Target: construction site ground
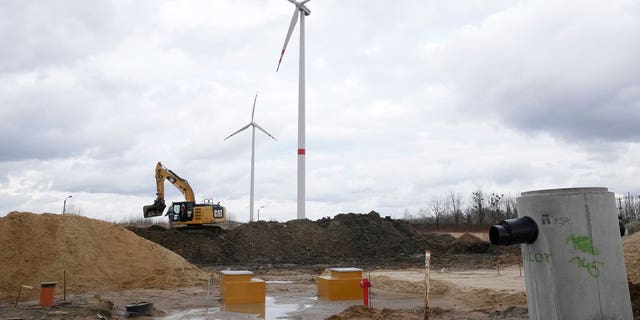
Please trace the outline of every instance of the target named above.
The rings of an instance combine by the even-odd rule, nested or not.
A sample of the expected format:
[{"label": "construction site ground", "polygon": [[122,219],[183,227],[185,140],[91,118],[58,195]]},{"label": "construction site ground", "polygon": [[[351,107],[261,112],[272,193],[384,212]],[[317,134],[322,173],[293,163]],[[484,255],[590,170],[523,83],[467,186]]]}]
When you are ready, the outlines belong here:
[{"label": "construction site ground", "polygon": [[[316,221],[256,222],[225,229],[213,228],[178,230],[160,227],[130,228],[77,216],[46,214],[12,213],[0,220],[0,243],[10,243],[0,254],[4,272],[0,276],[0,319],[126,319],[125,305],[138,301],[152,302],[154,306],[151,316],[143,316],[139,319],[423,319],[425,282],[424,249],[432,252],[429,287],[430,319],[528,319],[523,275],[519,266],[519,248],[495,248],[482,239],[482,234],[437,235],[418,232],[405,222],[382,217],[377,214],[345,214]],[[363,269],[364,276],[371,278],[371,308],[362,307],[362,301],[329,302],[317,299],[316,279],[333,267],[355,267]],[[220,300],[218,279],[221,270],[253,270],[254,276],[267,281],[265,306],[226,307]],[[635,317],[639,320],[640,292],[638,266],[640,262],[640,238],[637,234],[624,239],[625,256]],[[45,281],[58,281],[55,308],[38,307],[38,284]],[[16,308],[16,293],[21,284],[34,286],[33,290],[23,289]],[[64,300],[62,285],[66,280],[67,294]]]}]

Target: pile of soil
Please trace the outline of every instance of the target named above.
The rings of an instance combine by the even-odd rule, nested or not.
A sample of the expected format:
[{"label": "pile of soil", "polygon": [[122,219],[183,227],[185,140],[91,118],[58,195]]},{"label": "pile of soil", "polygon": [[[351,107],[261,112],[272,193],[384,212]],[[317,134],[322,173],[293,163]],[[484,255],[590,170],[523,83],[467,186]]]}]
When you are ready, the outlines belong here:
[{"label": "pile of soil", "polygon": [[0,219],[0,234],[2,270],[0,274],[0,301],[6,302],[14,299],[19,285],[31,285],[34,289],[21,291],[21,300],[38,298],[40,282],[58,282],[58,290],[62,289],[65,274],[67,292],[72,293],[119,290],[138,288],[165,288],[206,283],[210,276],[209,273],[200,270],[175,253],[153,242],[146,240],[115,224],[74,215],[40,214],[12,212]]},{"label": "pile of soil", "polygon": [[487,253],[490,248],[491,248],[491,244],[475,236],[468,233],[466,233],[456,239],[454,243],[450,246],[447,252],[451,254],[457,254],[480,253]]},{"label": "pile of soil", "polygon": [[633,283],[640,285],[640,232],[631,235],[623,238],[623,249],[628,280]]},{"label": "pile of soil", "polygon": [[430,250],[435,254],[447,252],[450,247],[456,242],[456,238],[449,234],[430,233],[426,233],[422,235],[422,239],[424,240],[427,247]]},{"label": "pile of soil", "polygon": [[629,288],[633,314],[634,315],[634,319],[640,319],[640,285],[629,282]]},{"label": "pile of soil", "polygon": [[181,255],[193,263],[205,265],[213,263],[218,264],[236,264],[257,263],[280,264],[322,264],[333,263],[410,261],[419,262],[424,261],[424,251],[427,246],[423,236],[415,232],[408,223],[388,218],[382,218],[375,211],[368,214],[339,214],[332,218],[324,218],[317,221],[304,220],[295,220],[284,223],[259,221],[243,224],[231,230],[218,229],[214,232],[209,228],[192,230],[179,228],[169,230],[160,227],[144,228],[129,227],[137,234],[158,243]]},{"label": "pile of soil", "polygon": [[130,230],[179,254],[192,263],[203,266],[216,265],[254,265],[255,268],[294,264],[299,265],[326,265],[339,266],[368,265],[374,267],[396,266],[419,267],[424,266],[424,254],[427,249],[431,251],[431,263],[434,268],[450,268],[456,266],[462,269],[484,267],[490,268],[499,265],[519,263],[519,247],[507,248],[494,246],[472,235],[461,236],[459,240],[449,234],[425,233],[418,232],[406,221],[382,217],[373,211],[367,214],[350,213],[337,215],[333,218],[325,218],[315,221],[305,219],[289,221],[284,223],[259,221],[242,224],[234,228],[206,227],[193,229],[181,227],[170,229],[157,226],[143,228],[129,227]]},{"label": "pile of soil", "polygon": [[352,305],[342,312],[336,315],[331,316],[326,320],[341,320],[345,319],[356,320],[373,319],[377,320],[388,319],[423,319],[423,310],[405,310],[379,309],[369,308],[363,305]]}]

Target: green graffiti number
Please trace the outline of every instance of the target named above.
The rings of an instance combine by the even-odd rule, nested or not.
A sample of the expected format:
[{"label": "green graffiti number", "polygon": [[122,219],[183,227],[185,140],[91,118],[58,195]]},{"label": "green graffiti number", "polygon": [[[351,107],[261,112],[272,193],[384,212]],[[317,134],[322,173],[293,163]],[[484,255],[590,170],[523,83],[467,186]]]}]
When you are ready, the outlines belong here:
[{"label": "green graffiti number", "polygon": [[593,260],[590,262],[585,258],[577,255],[568,261],[570,263],[575,261],[578,267],[585,269],[590,276],[594,278],[598,278],[600,274],[600,269],[599,271],[598,265],[604,265],[604,262],[595,260],[595,256],[599,255],[599,251],[593,246],[591,239],[587,236],[572,235],[567,238],[567,242],[571,242],[573,249],[579,252],[583,253],[590,254]]},{"label": "green graffiti number", "polygon": [[599,270],[597,265],[599,264],[603,265],[605,263],[601,261],[595,261],[595,260],[589,263],[586,259],[578,256],[577,256],[573,258],[568,261],[571,262],[576,261],[579,268],[580,267],[586,269],[589,275],[590,275],[595,278],[598,278],[600,274],[600,270]]}]

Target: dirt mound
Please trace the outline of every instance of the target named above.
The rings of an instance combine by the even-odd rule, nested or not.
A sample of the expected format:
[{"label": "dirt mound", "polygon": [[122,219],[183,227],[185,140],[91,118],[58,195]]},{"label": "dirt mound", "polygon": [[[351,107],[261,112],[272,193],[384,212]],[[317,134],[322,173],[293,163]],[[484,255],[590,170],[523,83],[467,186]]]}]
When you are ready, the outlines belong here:
[{"label": "dirt mound", "polygon": [[223,228],[200,229],[184,228],[167,229],[159,227],[143,228],[130,227],[136,234],[153,241],[179,254],[192,263],[200,265],[220,264],[245,266],[255,264],[257,268],[291,264],[305,265],[324,264],[339,266],[367,265],[377,267],[405,265],[414,267],[424,265],[424,253],[427,248],[432,252],[431,265],[436,268],[457,266],[463,268],[494,267],[499,264],[509,264],[518,263],[519,259],[505,259],[519,254],[519,247],[509,248],[499,248],[470,235],[457,239],[451,235],[432,233],[423,234],[416,232],[410,224],[401,220],[394,220],[389,217],[381,218],[379,214],[373,211],[367,214],[350,213],[337,215],[333,218],[325,218],[315,221],[305,219],[289,221],[285,223],[260,221],[242,224],[231,229]]},{"label": "dirt mound", "polygon": [[640,284],[640,232],[631,235],[623,238],[623,248],[626,267],[628,280],[633,283]]},{"label": "dirt mound", "polygon": [[331,316],[326,320],[340,320],[344,319],[355,320],[373,319],[377,320],[388,319],[396,319],[401,320],[410,319],[423,319],[423,310],[408,310],[378,309],[371,308],[361,305],[352,305],[342,312],[336,315]]},{"label": "dirt mound", "polygon": [[635,234],[636,232],[640,231],[640,220],[635,220],[631,221],[625,225],[626,229],[626,234],[629,235]]},{"label": "dirt mound", "polygon": [[[178,255],[119,226],[107,222],[71,215],[21,213],[13,212],[0,219],[0,241],[3,247],[0,253],[2,268],[0,275],[0,300],[5,301],[14,299],[18,286],[22,284],[29,285],[39,288],[40,282],[56,281],[60,290],[63,284],[63,274],[66,273],[67,291],[71,293],[94,291],[105,291],[138,288],[166,288],[175,286],[201,284],[209,278],[209,274],[198,269]],[[37,298],[39,290],[22,290],[22,299]]]},{"label": "dirt mound", "polygon": [[457,238],[453,244],[449,248],[447,252],[453,254],[479,253],[487,253],[490,249],[492,245],[488,242],[484,241],[477,237],[468,233],[466,233],[461,236]]},{"label": "dirt mound", "polygon": [[243,224],[231,230],[218,229],[218,232],[197,232],[187,229],[162,230],[158,228],[129,228],[139,235],[162,245],[181,255],[191,262],[199,264],[221,263],[226,264],[252,263],[285,264],[314,264],[366,262],[377,263],[393,261],[405,261],[422,262],[425,246],[424,239],[405,222],[380,217],[378,213],[372,212],[368,214],[339,214],[332,219],[324,218],[317,221],[303,220],[295,220],[284,223],[259,221]]},{"label": "dirt mound", "polygon": [[[403,280],[383,275],[373,275],[371,281],[374,285],[375,290],[381,290],[399,293],[424,294],[425,290],[425,285],[424,280],[420,281]],[[430,279],[430,294],[434,296],[440,296],[446,294],[455,285],[448,281],[436,279]]]},{"label": "dirt mound", "polygon": [[456,238],[449,234],[427,233],[422,235],[423,240],[429,250],[436,254],[446,252],[450,246],[451,246],[456,242]]},{"label": "dirt mound", "polygon": [[629,286],[630,296],[631,300],[634,319],[640,319],[640,285],[629,282],[628,284]]}]

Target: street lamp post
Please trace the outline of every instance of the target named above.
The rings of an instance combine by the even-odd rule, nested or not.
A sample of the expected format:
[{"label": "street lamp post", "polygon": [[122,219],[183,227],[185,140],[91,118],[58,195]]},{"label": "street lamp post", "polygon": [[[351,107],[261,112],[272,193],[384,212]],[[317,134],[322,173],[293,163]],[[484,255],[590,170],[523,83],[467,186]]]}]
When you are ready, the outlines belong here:
[{"label": "street lamp post", "polygon": [[72,195],[70,195],[66,198],[65,199],[63,203],[63,209],[62,214],[64,214],[66,209],[66,202],[70,197],[71,199]]},{"label": "street lamp post", "polygon": [[257,211],[257,221],[260,221],[260,215],[259,217],[260,209],[263,208],[264,208],[264,206],[260,206]]}]

